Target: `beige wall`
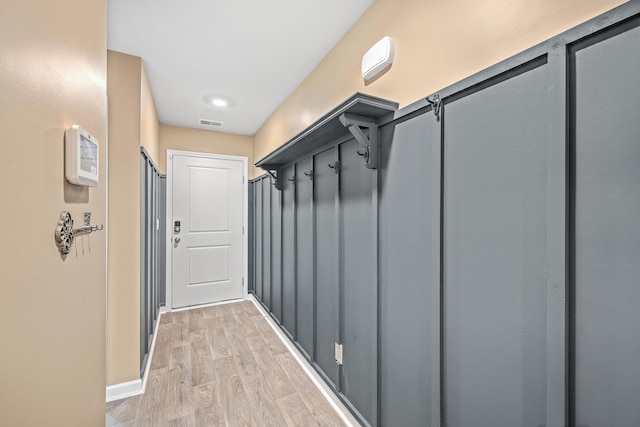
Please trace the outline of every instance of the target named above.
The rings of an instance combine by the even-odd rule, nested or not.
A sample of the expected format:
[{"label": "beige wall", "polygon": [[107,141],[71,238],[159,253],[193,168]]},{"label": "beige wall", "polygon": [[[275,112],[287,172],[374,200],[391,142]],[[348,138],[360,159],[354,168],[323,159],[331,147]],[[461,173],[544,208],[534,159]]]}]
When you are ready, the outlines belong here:
[{"label": "beige wall", "polygon": [[109,97],[109,231],[108,317],[107,334],[108,340],[107,369],[107,384],[111,385],[139,379],[140,359],[140,163],[142,85],[142,62],[140,58],[108,50],[107,62],[108,66],[107,92]]},{"label": "beige wall", "polygon": [[160,159],[159,148],[159,122],[154,100],[153,96],[143,61],[141,63],[140,71],[141,77],[141,90],[140,96],[141,100],[140,111],[141,116],[140,135],[140,145],[145,148],[157,166]]},{"label": "beige wall", "polygon": [[[254,153],[256,162],[291,138],[328,111],[357,91],[397,101],[402,107],[513,55],[625,2],[621,0],[466,0],[431,1],[423,0],[377,0],[343,38],[275,112],[254,136]],[[368,85],[364,84],[360,71],[362,55],[375,43],[386,35],[393,37],[396,44],[395,62],[387,73]],[[252,175],[261,175],[257,168]]]},{"label": "beige wall", "polygon": [[217,154],[241,156],[247,157],[250,171],[254,162],[253,155],[253,138],[249,136],[231,134],[193,129],[184,128],[165,125],[160,125],[160,159],[158,166],[162,173],[166,173],[166,150],[168,149]]},{"label": "beige wall", "polygon": [[[33,0],[4,0],[0,17],[0,172],[2,204],[0,220],[4,227],[0,263],[0,426],[45,426],[59,424],[82,427],[103,425],[105,405],[105,354],[106,230],[77,239],[70,255],[60,256],[54,241],[54,231],[61,211],[67,210],[73,215],[77,227],[82,225],[84,212],[92,212],[92,224],[106,224],[106,0]],[[64,180],[64,131],[74,124],[80,124],[100,141],[99,159],[100,183],[94,188],[73,186]]]}]

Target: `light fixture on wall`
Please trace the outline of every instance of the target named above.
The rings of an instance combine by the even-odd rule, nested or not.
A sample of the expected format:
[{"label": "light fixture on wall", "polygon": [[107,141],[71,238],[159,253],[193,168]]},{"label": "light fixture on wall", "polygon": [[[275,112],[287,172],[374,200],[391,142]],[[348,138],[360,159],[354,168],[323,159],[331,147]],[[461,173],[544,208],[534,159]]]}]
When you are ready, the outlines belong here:
[{"label": "light fixture on wall", "polygon": [[393,39],[386,35],[385,37],[372,46],[365,54],[362,59],[362,65],[361,69],[363,80],[370,80],[377,76],[386,69],[393,63],[395,51],[395,45]]}]

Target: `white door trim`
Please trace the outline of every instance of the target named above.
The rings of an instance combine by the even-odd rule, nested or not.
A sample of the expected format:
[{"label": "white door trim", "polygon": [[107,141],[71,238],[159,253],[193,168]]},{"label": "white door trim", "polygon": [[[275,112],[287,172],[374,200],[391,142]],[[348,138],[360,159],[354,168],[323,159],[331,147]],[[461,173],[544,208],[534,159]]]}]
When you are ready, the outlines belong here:
[{"label": "white door trim", "polygon": [[243,299],[247,299],[248,277],[248,166],[248,158],[241,156],[235,156],[173,150],[168,149],[166,153],[166,230],[166,236],[167,240],[166,249],[166,311],[173,311],[173,302],[172,298],[173,292],[173,250],[173,208],[172,204],[173,198],[173,155],[222,160],[229,160],[242,161],[243,177],[243,184],[242,182],[243,193],[242,197],[243,205],[242,222],[244,231],[242,240],[243,244],[243,258],[242,262],[243,266],[243,282],[242,291]]}]

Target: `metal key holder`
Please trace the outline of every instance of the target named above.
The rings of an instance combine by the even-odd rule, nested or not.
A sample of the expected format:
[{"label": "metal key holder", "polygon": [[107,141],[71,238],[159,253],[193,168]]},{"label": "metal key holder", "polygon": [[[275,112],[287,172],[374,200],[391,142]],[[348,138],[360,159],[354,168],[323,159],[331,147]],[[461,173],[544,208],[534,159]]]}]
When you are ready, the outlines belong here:
[{"label": "metal key holder", "polygon": [[104,227],[103,225],[97,226],[93,226],[87,225],[87,226],[75,229],[73,227],[74,222],[69,211],[63,211],[60,216],[55,232],[55,241],[60,253],[64,255],[69,253],[73,244],[75,237],[80,235],[89,234],[95,231],[101,231]]}]

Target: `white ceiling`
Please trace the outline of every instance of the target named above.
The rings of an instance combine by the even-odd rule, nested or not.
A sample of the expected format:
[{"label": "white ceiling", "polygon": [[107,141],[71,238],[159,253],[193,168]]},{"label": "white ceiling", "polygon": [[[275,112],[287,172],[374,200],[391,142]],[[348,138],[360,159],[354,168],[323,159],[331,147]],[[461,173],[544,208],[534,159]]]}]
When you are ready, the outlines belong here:
[{"label": "white ceiling", "polygon": [[[170,125],[248,135],[253,135],[275,110],[293,91],[375,0],[108,0],[108,49],[143,57],[161,123]],[[232,106],[223,109],[207,103],[205,99],[209,95],[222,95],[232,100]],[[225,122],[222,128],[213,128],[199,125],[199,118]]]}]

